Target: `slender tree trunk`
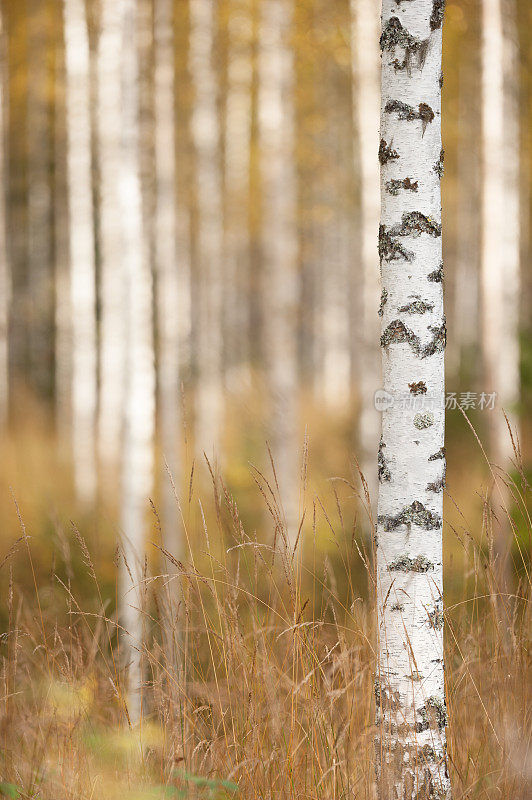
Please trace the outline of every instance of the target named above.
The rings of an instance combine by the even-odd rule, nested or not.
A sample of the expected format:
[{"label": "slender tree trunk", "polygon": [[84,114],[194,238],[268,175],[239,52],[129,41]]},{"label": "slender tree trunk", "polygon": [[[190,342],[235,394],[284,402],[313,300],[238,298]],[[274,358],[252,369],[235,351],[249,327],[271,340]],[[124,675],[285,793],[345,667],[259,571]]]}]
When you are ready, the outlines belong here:
[{"label": "slender tree trunk", "polygon": [[[517,423],[515,407],[519,398],[519,353],[518,332],[519,284],[519,155],[516,34],[515,23],[515,3],[510,0],[483,0],[482,43],[482,151],[483,157],[482,202],[481,286],[482,298],[482,341],[486,392],[496,391],[498,395],[498,409],[487,413],[490,459],[500,471],[510,471],[513,452],[511,440],[501,408],[505,410],[514,429]],[[503,480],[499,480],[493,492],[495,548],[503,581],[507,579],[508,562],[511,534],[505,510],[509,499]]]},{"label": "slender tree trunk", "polygon": [[378,335],[379,279],[378,255],[375,246],[375,240],[378,232],[380,203],[379,192],[379,170],[375,155],[379,146],[379,106],[380,102],[378,37],[379,23],[379,4],[372,0],[351,0],[352,33],[351,38],[355,94],[353,100],[356,141],[359,150],[357,160],[360,166],[360,230],[359,249],[362,278],[361,329],[361,352],[358,361],[360,373],[356,376],[360,399],[360,410],[358,422],[358,440],[360,447],[362,470],[367,481],[371,499],[375,505],[378,485],[375,458],[379,442],[380,422],[375,406],[375,391],[381,386],[381,372],[377,348]]},{"label": "slender tree trunk", "polygon": [[478,125],[478,107],[470,101],[475,92],[476,71],[472,60],[468,59],[462,69],[459,79],[459,126],[457,148],[457,163],[458,179],[456,209],[456,262],[453,304],[453,347],[448,349],[446,356],[447,370],[461,378],[470,376],[474,360],[474,347],[478,342],[479,320],[478,310],[479,298],[479,218],[480,160],[478,151],[470,146]]},{"label": "slender tree trunk", "polygon": [[440,177],[442,172],[441,129],[441,71],[443,4],[440,0],[417,0],[399,5],[393,0],[384,0],[382,18],[382,87],[380,160],[382,209],[379,239],[382,279],[382,330],[381,341],[384,388],[395,401],[382,414],[382,437],[379,452],[379,490],[377,538],[378,676],[376,686],[378,727],[377,756],[380,796],[385,800],[396,797],[409,800],[450,796],[445,747],[446,712],[444,690],[442,580],[442,524],[445,463],[444,438],[444,369],[445,319],[443,311]]},{"label": "slender tree trunk", "polygon": [[125,274],[122,252],[123,240],[121,204],[120,200],[121,148],[121,50],[122,0],[106,0],[101,7],[101,19],[98,49],[98,145],[100,168],[99,206],[100,212],[99,238],[100,258],[100,387],[98,429],[98,447],[101,464],[108,471],[117,465],[120,451],[121,426],[119,422],[124,400],[125,362],[125,327],[123,290]]},{"label": "slender tree trunk", "polygon": [[94,498],[96,486],[95,432],[97,393],[96,308],[95,257],[93,207],[91,189],[92,173],[91,164],[89,61],[89,48],[84,0],[64,0],[65,53],[66,57],[66,96],[68,152],[67,172],[68,177],[70,274],[72,334],[72,395],[73,455],[76,488],[79,498],[90,503]]},{"label": "slender tree trunk", "polygon": [[296,214],[297,202],[294,151],[293,59],[288,40],[291,31],[292,9],[290,0],[268,0],[262,3],[259,39],[259,138],[262,191],[262,252],[264,267],[264,302],[265,356],[267,360],[267,389],[270,399],[270,423],[271,445],[289,540],[293,543],[297,534],[298,501],[296,319],[297,278],[296,273],[297,246],[296,231]]},{"label": "slender tree trunk", "polygon": [[7,162],[6,149],[7,140],[5,118],[7,105],[5,97],[7,83],[6,46],[3,15],[0,9],[0,431],[4,431],[8,418],[9,386],[9,357],[8,336],[9,308],[11,288],[7,246],[6,213],[6,166]]},{"label": "slender tree trunk", "polygon": [[250,247],[247,209],[249,202],[250,147],[251,141],[252,18],[249,3],[244,0],[233,0],[229,7],[228,36],[228,64],[226,114],[225,119],[225,182],[227,217],[225,234],[226,272],[224,278],[225,299],[224,304],[224,341],[226,353],[224,361],[229,368],[228,385],[235,386],[235,379],[245,379],[249,361],[246,283],[249,271]]},{"label": "slender tree trunk", "polygon": [[199,308],[197,356],[198,363],[197,386],[197,411],[195,431],[196,451],[200,457],[204,451],[210,456],[219,448],[223,406],[221,365],[222,359],[222,249],[223,245],[220,146],[220,135],[217,102],[218,91],[214,56],[216,3],[212,0],[190,0],[190,35],[189,66],[195,89],[195,104],[192,120],[192,135],[196,154],[198,213],[197,249],[199,278]]},{"label": "slender tree trunk", "polygon": [[[176,151],[174,117],[174,61],[173,8],[171,0],[158,0],[155,9],[155,145],[156,167],[156,236],[155,257],[157,288],[158,364],[158,385],[161,441],[164,460],[161,475],[162,503],[162,525],[165,547],[177,558],[183,558],[182,532],[172,481],[179,488],[181,475],[180,452],[181,419],[180,410],[180,332],[182,328],[180,317],[180,290],[176,224]],[[166,464],[173,479],[167,474]]]},{"label": "slender tree trunk", "polygon": [[[65,143],[67,139],[66,114],[66,79],[65,44],[62,37],[56,42],[54,84],[54,115],[53,146],[54,150],[53,199],[54,275],[54,378],[55,424],[61,448],[67,451],[70,447],[72,424],[72,323],[70,296],[69,212],[68,191],[67,156],[65,152]],[[56,10],[61,15],[62,9]],[[60,19],[54,20],[59,25]]]},{"label": "slender tree trunk", "polygon": [[50,6],[46,3],[28,0],[28,95],[27,99],[28,151],[28,247],[29,331],[30,372],[34,388],[41,398],[46,398],[50,395],[53,370],[52,332],[53,314],[52,249],[52,211],[50,122],[49,90],[50,74]]},{"label": "slender tree trunk", "polygon": [[327,122],[322,145],[327,166],[320,182],[320,193],[323,206],[321,231],[319,239],[320,251],[320,280],[319,299],[321,323],[321,357],[320,394],[328,407],[337,411],[345,410],[349,401],[350,387],[350,340],[349,297],[345,290],[349,268],[349,218],[348,213],[349,191],[345,191],[347,170],[332,167],[346,162],[346,144],[350,149],[352,134],[352,122],[349,106],[344,102],[339,90],[340,78],[336,67],[331,64],[328,78],[322,75],[324,108],[328,109]]},{"label": "slender tree trunk", "polygon": [[139,72],[137,36],[138,10],[137,0],[123,0],[121,55],[122,109],[121,129],[120,196],[123,231],[123,256],[125,268],[124,294],[126,313],[126,378],[122,456],[121,524],[124,556],[120,576],[121,621],[126,631],[123,642],[129,666],[127,694],[130,720],[137,722],[142,712],[142,617],[143,593],[141,584],[144,549],[145,521],[148,498],[152,487],[155,390],[152,323],[152,284],[147,238],[143,226],[139,142]]}]

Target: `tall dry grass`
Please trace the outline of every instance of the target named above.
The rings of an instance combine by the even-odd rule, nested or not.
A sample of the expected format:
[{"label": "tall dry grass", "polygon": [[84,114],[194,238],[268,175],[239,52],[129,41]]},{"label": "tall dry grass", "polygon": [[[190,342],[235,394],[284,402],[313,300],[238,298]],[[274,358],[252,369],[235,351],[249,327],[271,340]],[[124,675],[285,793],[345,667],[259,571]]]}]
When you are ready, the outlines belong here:
[{"label": "tall dry grass", "polygon": [[[374,701],[373,696],[374,649],[373,558],[362,531],[363,519],[353,513],[352,496],[361,494],[356,484],[332,482],[327,501],[312,495],[306,503],[302,545],[294,552],[287,543],[276,483],[253,469],[256,501],[264,506],[269,518],[259,535],[242,523],[236,503],[221,477],[213,471],[211,500],[190,495],[181,521],[192,546],[181,562],[164,549],[155,505],[149,559],[144,566],[142,583],[144,638],[141,648],[145,680],[142,688],[143,722],[135,729],[128,725],[125,671],[116,616],[116,596],[102,577],[78,528],[56,528],[54,553],[47,578],[34,564],[33,545],[20,514],[21,537],[0,560],[6,595],[6,629],[1,638],[2,701],[0,707],[0,795],[51,800],[128,797],[132,800],[169,797],[316,798],[373,798]],[[503,593],[493,543],[494,520],[488,493],[479,492],[481,513],[468,521],[447,495],[446,557],[446,661],[450,764],[455,800],[479,798],[525,800],[532,798],[532,672],[529,486],[517,468],[515,480],[496,474],[506,484],[509,533],[514,536],[514,585]]]}]

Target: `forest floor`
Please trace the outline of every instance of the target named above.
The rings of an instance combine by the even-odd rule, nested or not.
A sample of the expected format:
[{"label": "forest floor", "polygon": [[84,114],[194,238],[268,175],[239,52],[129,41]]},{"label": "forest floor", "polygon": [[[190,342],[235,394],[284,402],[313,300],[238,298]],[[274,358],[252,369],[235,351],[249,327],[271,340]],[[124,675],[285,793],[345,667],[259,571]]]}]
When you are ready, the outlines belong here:
[{"label": "forest floor", "polygon": [[[209,487],[200,467],[186,471],[182,521],[192,546],[179,561],[162,569],[156,496],[151,516],[142,598],[144,617],[142,723],[131,728],[128,721],[124,660],[116,625],[116,512],[112,491],[96,513],[82,509],[72,498],[71,470],[43,421],[20,428],[4,443],[0,479],[0,596],[2,701],[0,707],[0,796],[52,800],[195,798],[369,799],[374,797],[374,649],[373,558],[364,493],[349,454],[334,460],[349,423],[345,419],[311,437],[302,503],[305,510],[300,546],[294,555],[285,541],[274,478],[264,478],[246,462],[256,457],[258,444],[242,446],[241,457],[227,463]],[[502,594],[493,544],[494,521],[487,501],[493,484],[472,434],[457,425],[449,430],[445,533],[445,644],[450,768],[455,800],[528,800],[532,795],[532,654],[530,489],[518,463],[509,484],[507,529],[514,539],[512,589]]]}]

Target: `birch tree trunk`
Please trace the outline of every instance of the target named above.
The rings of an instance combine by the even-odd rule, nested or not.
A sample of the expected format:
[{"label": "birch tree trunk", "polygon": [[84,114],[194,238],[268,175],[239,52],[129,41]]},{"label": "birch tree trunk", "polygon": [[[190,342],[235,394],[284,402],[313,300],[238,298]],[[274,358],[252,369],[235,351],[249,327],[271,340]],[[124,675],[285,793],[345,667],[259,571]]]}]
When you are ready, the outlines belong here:
[{"label": "birch tree trunk", "polygon": [[49,7],[45,4],[29,0],[28,5],[28,94],[27,98],[28,148],[28,249],[27,253],[29,300],[29,348],[31,376],[34,387],[40,397],[48,397],[51,391],[52,357],[53,284],[52,279],[52,199],[50,175],[51,161],[49,90],[50,72],[50,20]]},{"label": "birch tree trunk", "polygon": [[226,263],[224,281],[225,296],[224,303],[224,325],[225,363],[229,368],[228,385],[233,386],[246,379],[246,367],[249,363],[248,318],[246,289],[250,258],[250,248],[248,218],[251,129],[252,33],[251,9],[247,0],[233,0],[229,7],[228,34],[228,64],[225,132],[225,182],[227,217],[225,236]]},{"label": "birch tree trunk", "polygon": [[101,20],[98,50],[98,146],[100,166],[100,189],[99,198],[100,220],[99,230],[100,242],[100,387],[98,429],[98,448],[101,465],[106,470],[117,466],[120,450],[121,427],[119,422],[124,400],[125,360],[125,327],[123,290],[125,275],[122,253],[123,239],[120,195],[121,121],[121,29],[123,9],[122,0],[104,1],[101,7]]},{"label": "birch tree trunk", "polygon": [[292,9],[290,0],[266,0],[262,3],[259,38],[259,80],[258,115],[262,197],[262,232],[261,240],[264,269],[264,304],[265,355],[267,362],[267,390],[270,400],[270,423],[271,445],[289,541],[293,544],[297,535],[298,501],[297,434],[296,298],[297,294],[296,260],[297,256],[296,221],[297,199],[295,181],[293,84],[293,59],[288,40],[291,31]]},{"label": "birch tree trunk", "polygon": [[222,344],[221,340],[222,322],[222,250],[223,246],[220,147],[220,132],[217,104],[218,93],[214,55],[216,5],[213,0],[190,0],[190,35],[189,66],[195,93],[195,104],[191,123],[196,159],[196,170],[198,209],[197,247],[199,278],[198,338],[197,349],[198,372],[197,377],[197,412],[195,430],[196,450],[200,457],[204,451],[210,456],[218,449],[222,417]]},{"label": "birch tree trunk", "polygon": [[352,40],[352,64],[355,92],[353,100],[354,122],[360,169],[360,239],[359,250],[362,275],[361,351],[358,361],[360,368],[357,382],[360,394],[360,410],[358,422],[358,440],[361,450],[361,466],[366,479],[372,500],[375,505],[378,485],[375,462],[380,430],[380,421],[375,406],[375,391],[381,386],[381,373],[377,349],[378,327],[377,310],[379,306],[379,271],[375,240],[378,232],[380,203],[379,190],[379,170],[375,155],[379,146],[379,53],[378,49],[379,5],[375,0],[351,0]]},{"label": "birch tree trunk", "polygon": [[382,67],[381,139],[379,148],[382,205],[379,244],[382,279],[382,331],[381,340],[384,389],[394,400],[383,412],[378,464],[380,481],[377,526],[378,674],[376,684],[377,714],[380,737],[376,744],[380,797],[409,800],[450,796],[445,744],[446,712],[444,690],[442,580],[442,523],[445,468],[444,431],[444,351],[446,334],[442,285],[443,274],[440,183],[443,155],[441,147],[441,74],[443,5],[442,0],[417,0],[399,5],[393,0],[383,0],[381,41]]},{"label": "birch tree trunk", "polygon": [[471,148],[471,142],[478,127],[478,107],[470,101],[476,90],[477,71],[471,59],[466,62],[459,77],[459,111],[457,155],[458,185],[457,189],[456,216],[457,245],[453,305],[453,346],[446,352],[447,371],[461,378],[465,368],[469,366],[467,377],[472,373],[471,366],[474,361],[474,347],[478,344],[479,321],[479,255],[480,233],[478,209],[480,198],[480,152]]},{"label": "birch tree trunk", "polygon": [[5,116],[7,105],[5,95],[7,83],[6,45],[3,16],[0,9],[0,431],[4,431],[8,418],[9,388],[9,357],[8,336],[9,310],[11,287],[7,245],[6,206],[6,145],[7,141]]},{"label": "birch tree trunk", "polygon": [[176,500],[166,464],[176,486],[180,485],[181,471],[179,442],[181,430],[180,401],[180,332],[183,326],[180,316],[181,307],[176,222],[176,150],[174,120],[174,74],[173,3],[169,0],[158,0],[155,6],[154,32],[155,38],[155,145],[156,179],[155,260],[157,287],[158,365],[158,386],[161,441],[164,459],[161,472],[163,541],[166,548],[177,558],[183,558],[182,535]]},{"label": "birch tree trunk", "polygon": [[128,680],[128,705],[131,722],[139,721],[142,711],[142,661],[141,656],[143,591],[141,586],[144,551],[145,519],[148,498],[152,488],[155,391],[152,321],[152,282],[149,260],[148,244],[143,225],[139,143],[139,69],[137,45],[138,0],[123,0],[121,60],[122,103],[120,176],[119,181],[123,235],[124,282],[126,345],[126,375],[122,453],[121,525],[123,536],[123,556],[120,575],[120,616],[124,629],[123,644],[129,665]]},{"label": "birch tree trunk", "polygon": [[[67,138],[66,115],[66,79],[65,44],[62,36],[56,44],[54,81],[54,128],[53,132],[54,162],[53,210],[54,222],[54,302],[55,306],[54,331],[54,378],[55,424],[61,448],[66,454],[70,449],[72,422],[72,323],[70,296],[69,232],[69,219],[67,157],[65,150],[65,142]],[[62,21],[62,9],[59,5],[57,24]]]},{"label": "birch tree trunk", "polygon": [[[501,471],[511,470],[512,443],[501,408],[505,410],[514,429],[517,423],[515,407],[519,398],[519,350],[518,333],[519,283],[519,152],[516,32],[515,25],[516,9],[513,0],[483,0],[482,41],[482,233],[481,256],[482,338],[486,392],[496,391],[498,395],[498,410],[489,412],[488,423],[490,459]],[[495,546],[500,563],[501,575],[505,576],[511,536],[504,508],[508,495],[501,479],[493,492]]]},{"label": "birch tree trunk", "polygon": [[66,99],[68,158],[67,164],[69,211],[70,294],[72,327],[72,426],[74,470],[76,489],[79,497],[87,503],[94,499],[96,486],[95,433],[97,394],[96,313],[94,226],[91,187],[90,93],[89,80],[89,49],[86,14],[83,0],[64,0],[65,55],[66,63]]}]

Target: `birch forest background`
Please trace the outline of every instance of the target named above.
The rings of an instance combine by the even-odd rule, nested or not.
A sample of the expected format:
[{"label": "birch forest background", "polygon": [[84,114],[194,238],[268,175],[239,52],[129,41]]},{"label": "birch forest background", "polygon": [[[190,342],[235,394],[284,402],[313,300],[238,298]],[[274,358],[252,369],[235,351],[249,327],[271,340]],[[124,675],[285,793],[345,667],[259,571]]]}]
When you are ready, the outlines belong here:
[{"label": "birch forest background", "polygon": [[[372,530],[382,452],[375,393],[380,387],[379,204],[380,24],[376,0],[1,0],[0,53],[0,796],[27,798],[373,798],[375,626]],[[454,798],[524,799],[532,797],[531,456],[532,8],[527,0],[447,0],[443,38],[442,188],[446,318],[446,475],[444,542],[448,747]]]}]

